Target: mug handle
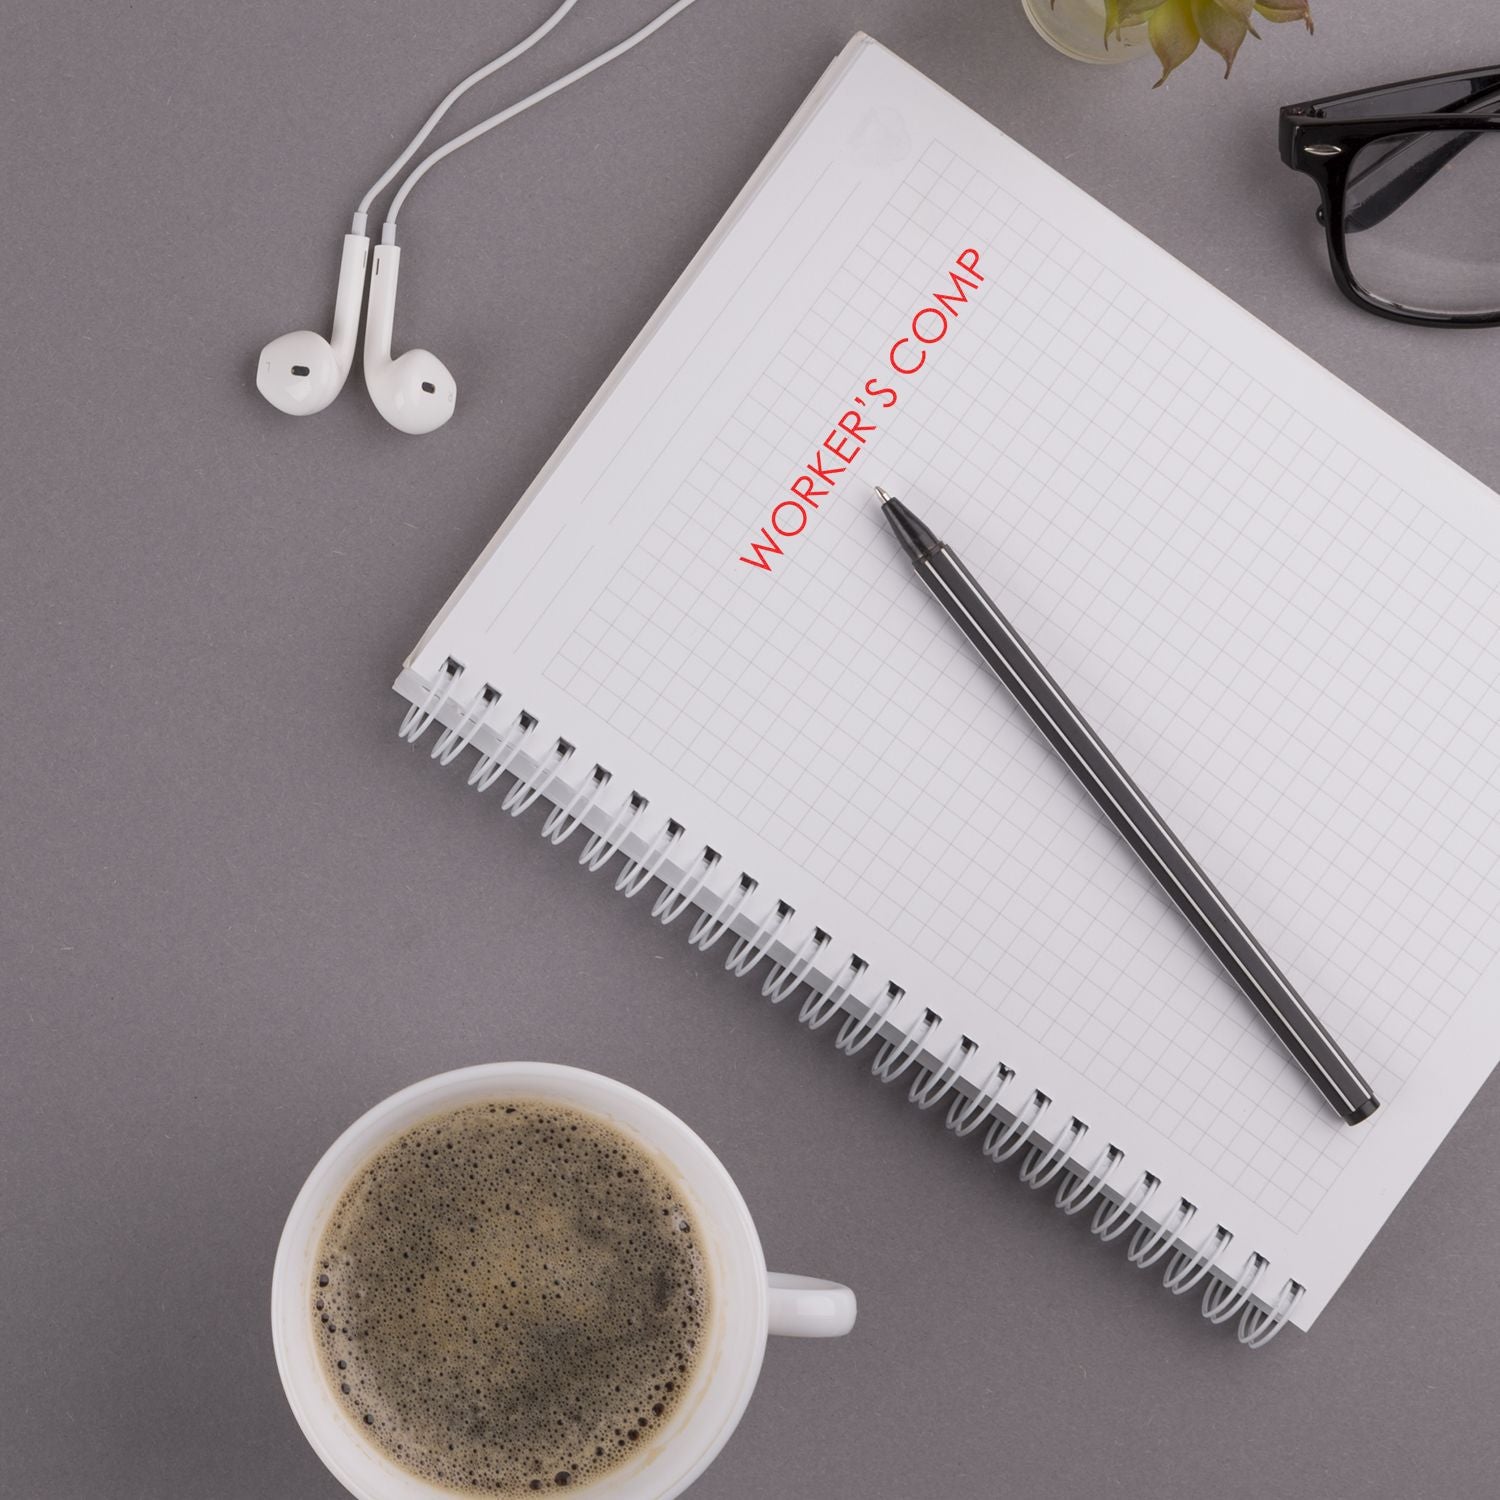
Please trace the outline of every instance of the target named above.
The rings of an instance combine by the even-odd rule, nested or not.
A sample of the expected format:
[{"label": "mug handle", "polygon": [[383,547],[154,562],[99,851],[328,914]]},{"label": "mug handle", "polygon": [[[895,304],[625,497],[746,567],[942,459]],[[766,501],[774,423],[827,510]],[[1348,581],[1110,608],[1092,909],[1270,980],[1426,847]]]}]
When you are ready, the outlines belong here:
[{"label": "mug handle", "polygon": [[855,1324],[857,1306],[854,1292],[842,1284],[820,1279],[785,1273],[769,1272],[767,1276],[769,1307],[769,1334],[807,1338],[835,1337],[849,1333]]}]

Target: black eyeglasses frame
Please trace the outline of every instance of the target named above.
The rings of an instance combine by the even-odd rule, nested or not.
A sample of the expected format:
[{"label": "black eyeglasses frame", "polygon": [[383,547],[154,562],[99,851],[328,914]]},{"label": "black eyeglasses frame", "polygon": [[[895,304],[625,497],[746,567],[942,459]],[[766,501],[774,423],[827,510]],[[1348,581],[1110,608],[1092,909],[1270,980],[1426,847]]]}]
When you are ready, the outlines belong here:
[{"label": "black eyeglasses frame", "polygon": [[[1425,326],[1484,328],[1500,326],[1500,310],[1480,313],[1448,313],[1408,309],[1368,292],[1353,274],[1348,258],[1345,209],[1350,173],[1359,150],[1372,141],[1419,132],[1454,132],[1456,142],[1442,154],[1441,166],[1467,144],[1456,137],[1500,131],[1500,116],[1453,112],[1481,104],[1500,109],[1500,67],[1443,74],[1282,107],[1279,122],[1280,155],[1287,166],[1314,180],[1322,195],[1319,216],[1325,229],[1333,277],[1340,291],[1359,307],[1392,321]],[[1402,96],[1456,92],[1459,98],[1440,112],[1384,112]]]}]

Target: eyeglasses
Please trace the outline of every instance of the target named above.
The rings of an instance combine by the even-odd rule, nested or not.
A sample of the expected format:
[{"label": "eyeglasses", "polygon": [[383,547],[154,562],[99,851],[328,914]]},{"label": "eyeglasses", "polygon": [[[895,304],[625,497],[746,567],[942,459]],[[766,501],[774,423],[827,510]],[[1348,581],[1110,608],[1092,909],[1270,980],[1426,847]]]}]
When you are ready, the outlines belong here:
[{"label": "eyeglasses", "polygon": [[1409,323],[1472,327],[1500,326],[1500,67],[1437,76],[1285,107],[1280,112],[1280,152],[1285,164],[1317,181],[1323,198],[1318,217],[1325,227],[1334,280],[1353,302],[1381,316]]}]

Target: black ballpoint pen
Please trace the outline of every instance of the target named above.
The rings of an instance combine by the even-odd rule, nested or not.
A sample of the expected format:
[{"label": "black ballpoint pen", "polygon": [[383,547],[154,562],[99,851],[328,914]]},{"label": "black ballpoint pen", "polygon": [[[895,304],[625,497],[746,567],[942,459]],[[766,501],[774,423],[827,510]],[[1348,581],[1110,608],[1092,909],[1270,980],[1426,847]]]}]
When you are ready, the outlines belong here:
[{"label": "black ballpoint pen", "polygon": [[887,519],[924,582],[1214,954],[1293,1057],[1346,1122],[1353,1125],[1371,1117],[1379,1105],[1369,1085],[1165,822],[958,557],[898,500],[876,486]]}]

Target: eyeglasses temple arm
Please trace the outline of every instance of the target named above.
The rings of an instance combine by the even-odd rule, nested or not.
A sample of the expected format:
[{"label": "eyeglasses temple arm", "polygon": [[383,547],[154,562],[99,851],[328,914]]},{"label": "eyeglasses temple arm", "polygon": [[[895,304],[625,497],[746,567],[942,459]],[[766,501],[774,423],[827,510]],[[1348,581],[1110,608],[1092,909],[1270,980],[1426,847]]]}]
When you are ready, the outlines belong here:
[{"label": "eyeglasses temple arm", "polygon": [[[1394,178],[1359,204],[1358,208],[1346,215],[1344,227],[1346,233],[1355,233],[1377,226],[1403,205],[1484,132],[1454,132],[1451,137],[1409,164]],[[1480,112],[1489,113],[1500,103],[1500,84],[1494,84],[1479,91],[1444,113],[1469,114]],[[1392,160],[1389,154],[1375,166],[1351,175],[1348,186],[1352,188],[1372,172],[1379,170]],[[1414,138],[1397,151],[1413,150]]]},{"label": "eyeglasses temple arm", "polygon": [[[1398,210],[1484,132],[1464,132],[1455,134],[1408,165],[1393,179],[1361,201],[1358,207],[1345,215],[1344,228],[1346,233],[1357,233],[1377,226]],[[1379,168],[1371,167],[1366,172],[1352,175],[1348,185],[1353,188],[1360,179]]]}]

